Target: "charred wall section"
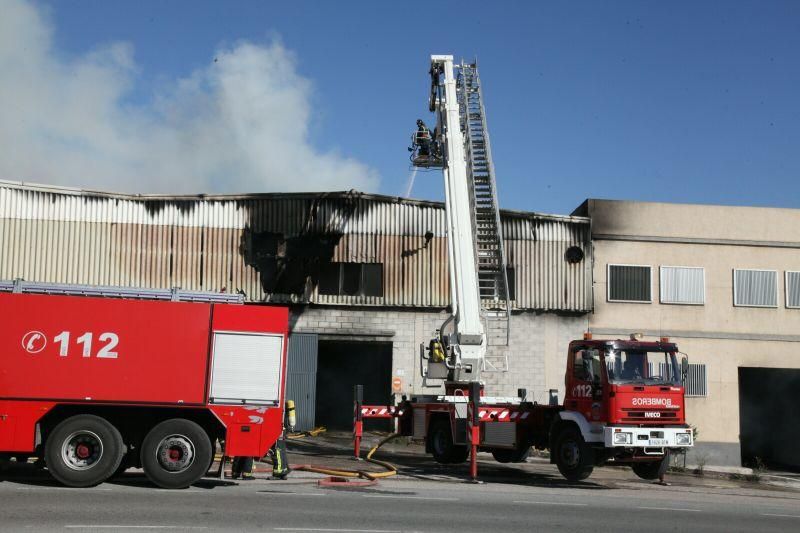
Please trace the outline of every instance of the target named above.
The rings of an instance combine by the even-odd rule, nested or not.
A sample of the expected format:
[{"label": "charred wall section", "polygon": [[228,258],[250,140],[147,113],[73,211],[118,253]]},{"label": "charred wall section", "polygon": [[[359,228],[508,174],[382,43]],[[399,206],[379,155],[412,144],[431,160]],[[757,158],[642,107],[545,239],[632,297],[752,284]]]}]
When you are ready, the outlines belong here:
[{"label": "charred wall section", "polygon": [[[179,197],[119,195],[0,182],[0,278],[62,283],[242,292],[249,301],[328,305],[445,308],[450,302],[444,210],[441,204],[350,192],[311,194],[277,194]],[[503,226],[509,263],[515,273],[516,309],[583,313],[591,309],[591,248],[588,219],[521,213],[503,213]],[[374,265],[362,270],[372,272],[368,290],[319,291],[319,281],[340,263]],[[570,248],[579,248],[583,254],[578,262],[568,260]]]}]

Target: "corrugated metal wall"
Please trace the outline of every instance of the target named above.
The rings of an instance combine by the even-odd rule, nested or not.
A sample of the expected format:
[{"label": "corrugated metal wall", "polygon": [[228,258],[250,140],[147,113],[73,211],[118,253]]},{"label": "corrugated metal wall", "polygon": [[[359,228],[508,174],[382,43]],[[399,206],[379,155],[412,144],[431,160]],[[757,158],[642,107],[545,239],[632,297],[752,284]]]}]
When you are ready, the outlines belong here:
[{"label": "corrugated metal wall", "polygon": [[286,399],[295,401],[297,425],[295,430],[302,431],[308,431],[314,428],[316,399],[316,384],[318,360],[318,336],[314,334],[303,334],[293,333],[289,338],[287,361]]},{"label": "corrugated metal wall", "polygon": [[[319,304],[442,307],[449,303],[444,211],[440,204],[353,193],[175,197],[105,194],[0,181],[0,279],[22,278],[31,281],[212,290],[242,291],[250,301],[311,302]],[[588,219],[519,213],[503,213],[503,227],[509,264],[516,269],[516,309],[579,311],[591,310],[591,248]],[[288,270],[317,261],[372,262],[383,263],[384,297],[318,295],[311,275],[302,294],[284,294],[270,291],[270,274],[263,267],[264,256]],[[586,257],[574,265],[565,260],[565,252],[571,246],[580,246]],[[303,263],[281,263],[299,252],[296,248],[311,249],[313,257],[303,257]],[[263,241],[275,237],[274,251],[267,250]]]}]

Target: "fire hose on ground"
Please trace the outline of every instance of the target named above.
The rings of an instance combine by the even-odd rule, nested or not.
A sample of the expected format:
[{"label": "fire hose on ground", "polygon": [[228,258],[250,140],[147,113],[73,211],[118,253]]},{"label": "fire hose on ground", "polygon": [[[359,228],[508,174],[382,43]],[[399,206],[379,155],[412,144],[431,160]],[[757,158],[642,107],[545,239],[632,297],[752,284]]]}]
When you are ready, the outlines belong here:
[{"label": "fire hose on ground", "polygon": [[383,461],[372,457],[379,448],[390,441],[400,436],[397,432],[383,439],[373,447],[369,451],[365,457],[365,461],[381,466],[387,470],[383,472],[372,472],[364,470],[349,470],[315,466],[310,464],[296,465],[291,466],[295,470],[313,472],[341,478],[360,478],[375,481],[382,478],[386,478],[397,474],[397,468],[389,462]]},{"label": "fire hose on ground", "polygon": [[321,426],[309,431],[290,433],[285,437],[289,440],[296,440],[308,437],[315,437],[321,434],[326,432],[328,430],[323,426]]},{"label": "fire hose on ground", "polygon": [[[397,474],[397,468],[389,462],[373,458],[373,456],[381,446],[400,436],[397,432],[384,438],[369,450],[365,457],[365,461],[385,468],[386,470],[382,472],[372,472],[364,470],[352,470],[319,466],[311,464],[305,464],[289,465],[292,470],[318,473],[338,478],[360,478],[372,481],[393,476]],[[315,437],[327,430],[323,427],[318,427],[313,430],[300,433],[289,434],[287,438],[293,440],[301,439],[307,437]],[[222,457],[218,455],[215,459],[219,461]]]}]

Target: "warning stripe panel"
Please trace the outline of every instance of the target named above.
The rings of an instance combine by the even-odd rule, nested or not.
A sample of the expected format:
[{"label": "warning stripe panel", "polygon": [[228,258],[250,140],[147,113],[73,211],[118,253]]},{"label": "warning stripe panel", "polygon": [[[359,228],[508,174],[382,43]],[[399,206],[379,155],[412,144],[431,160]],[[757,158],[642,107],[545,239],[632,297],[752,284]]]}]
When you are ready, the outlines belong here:
[{"label": "warning stripe panel", "polygon": [[392,418],[402,416],[404,411],[394,406],[361,406],[361,413],[363,418]]}]

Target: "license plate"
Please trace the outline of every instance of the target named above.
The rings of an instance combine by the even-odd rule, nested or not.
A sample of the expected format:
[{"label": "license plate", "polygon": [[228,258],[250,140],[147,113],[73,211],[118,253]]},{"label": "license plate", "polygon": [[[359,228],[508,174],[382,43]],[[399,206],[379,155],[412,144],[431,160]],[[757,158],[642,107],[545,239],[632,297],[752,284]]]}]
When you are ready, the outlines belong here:
[{"label": "license plate", "polygon": [[668,440],[666,439],[650,439],[649,441],[649,445],[652,446],[667,446],[668,444]]}]

